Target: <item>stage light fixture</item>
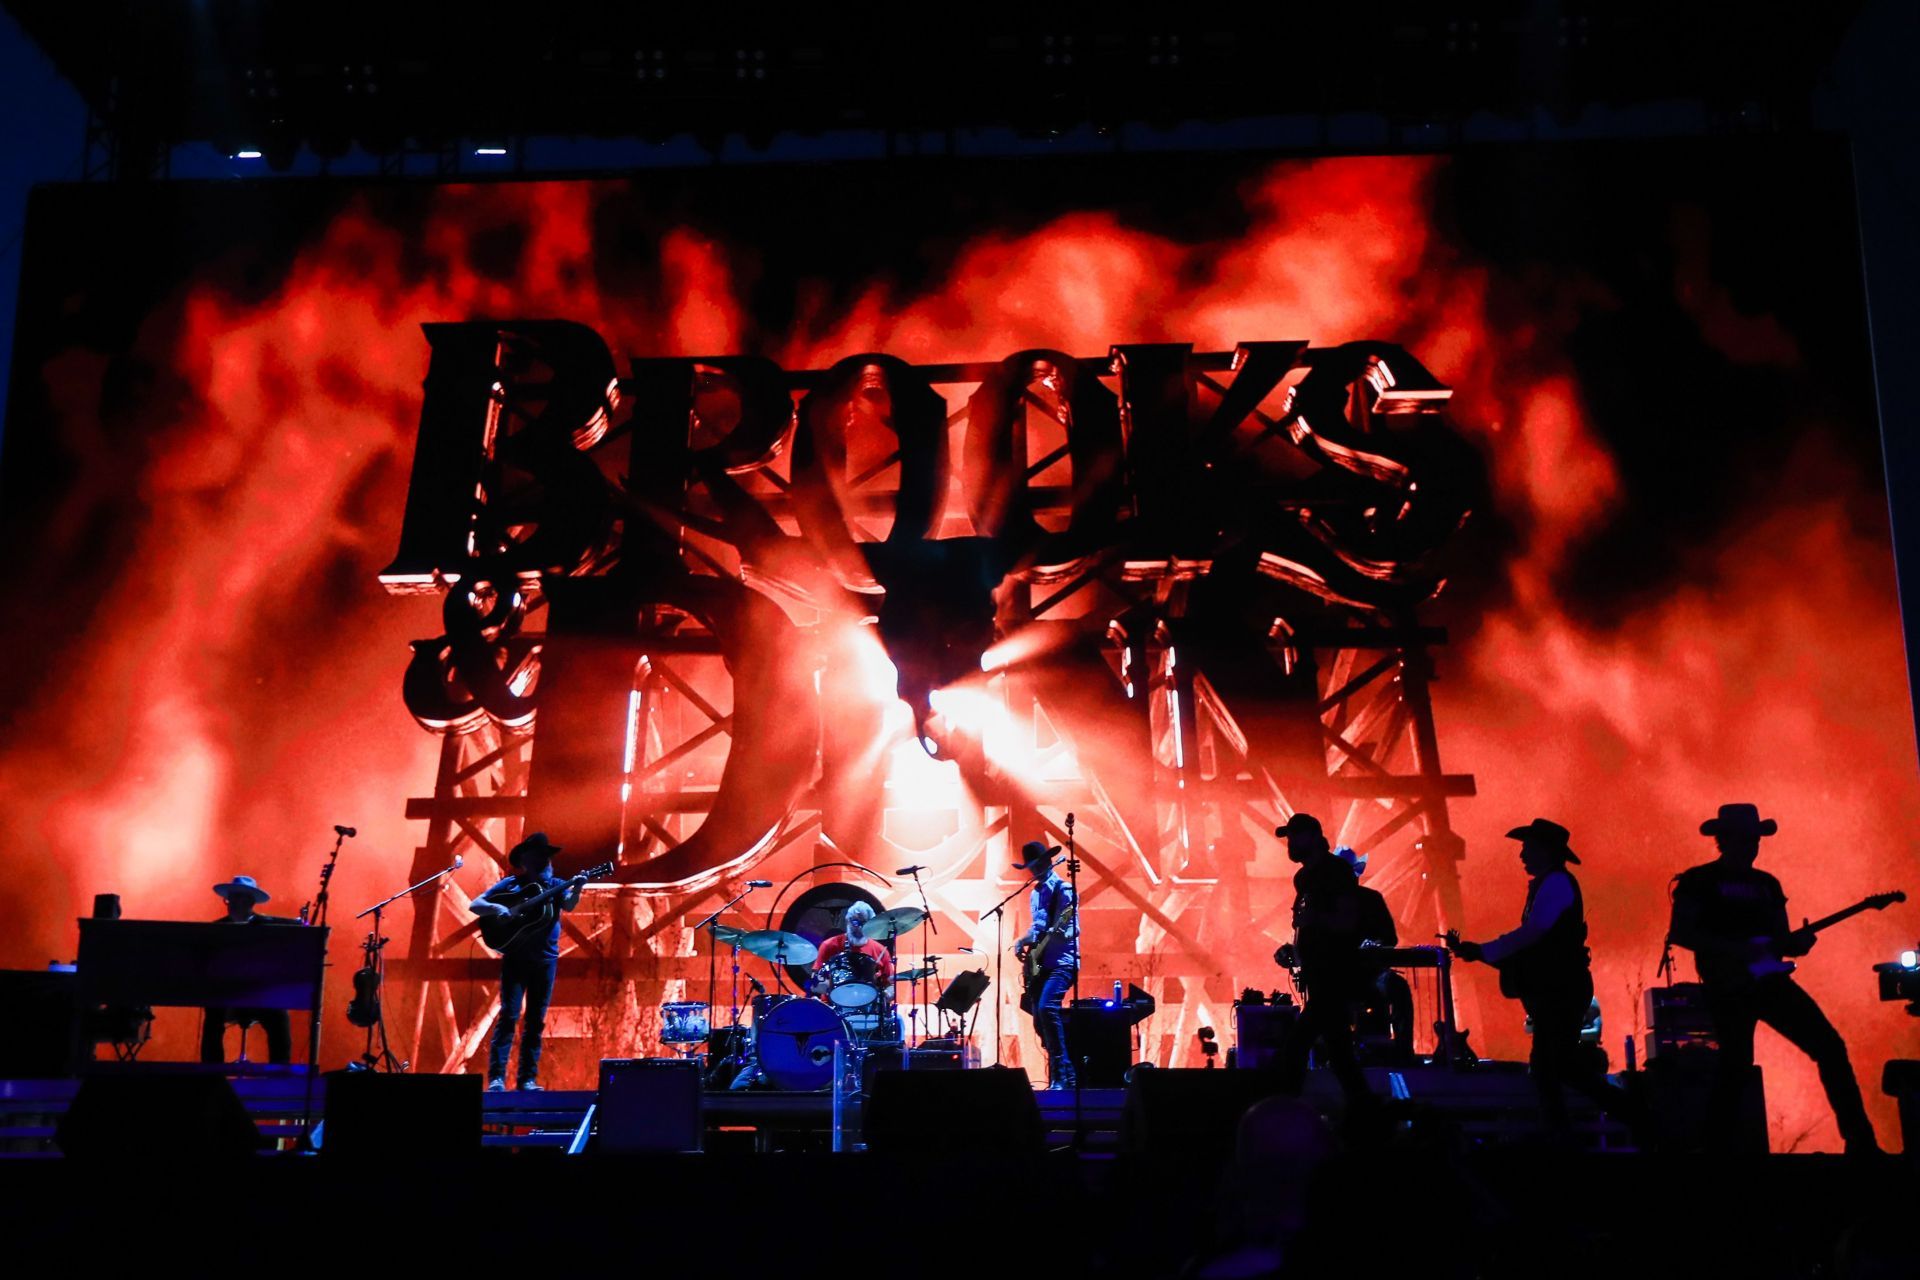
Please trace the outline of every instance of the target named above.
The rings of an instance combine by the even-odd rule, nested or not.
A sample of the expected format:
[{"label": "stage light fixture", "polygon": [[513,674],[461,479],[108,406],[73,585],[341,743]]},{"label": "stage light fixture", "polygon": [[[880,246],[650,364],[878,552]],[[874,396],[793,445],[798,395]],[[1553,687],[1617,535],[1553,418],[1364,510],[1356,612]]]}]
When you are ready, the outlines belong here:
[{"label": "stage light fixture", "polygon": [[1910,949],[1900,952],[1900,963],[1902,967],[1910,970],[1920,966],[1920,953]]},{"label": "stage light fixture", "polygon": [[477,156],[504,156],[508,154],[507,147],[477,147],[473,153]]},{"label": "stage light fixture", "polygon": [[238,160],[258,160],[262,158],[262,152],[258,150],[247,149],[235,152],[232,158]]}]

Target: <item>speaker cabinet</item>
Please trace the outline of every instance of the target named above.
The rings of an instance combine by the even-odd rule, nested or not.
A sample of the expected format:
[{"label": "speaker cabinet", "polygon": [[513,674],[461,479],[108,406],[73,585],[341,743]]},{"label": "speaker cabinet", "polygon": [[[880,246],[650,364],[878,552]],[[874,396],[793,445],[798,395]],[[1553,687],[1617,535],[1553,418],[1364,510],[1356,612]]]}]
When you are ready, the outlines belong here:
[{"label": "speaker cabinet", "polygon": [[1268,1072],[1197,1069],[1137,1070],[1127,1088],[1122,1115],[1122,1148],[1142,1153],[1221,1159],[1232,1154],[1239,1119],[1256,1102],[1279,1092],[1277,1077]]},{"label": "speaker cabinet", "polygon": [[481,1149],[483,1080],[477,1075],[408,1074],[356,1071],[328,1073],[321,1152],[330,1159],[425,1155],[438,1156],[474,1154]]},{"label": "speaker cabinet", "polygon": [[245,1156],[262,1146],[260,1134],[226,1077],[217,1073],[157,1074],[119,1072],[86,1077],[56,1129],[56,1142],[67,1156],[78,1158],[134,1158],[197,1159]]},{"label": "speaker cabinet", "polygon": [[869,1149],[876,1152],[913,1152],[934,1154],[1043,1153],[1045,1138],[1039,1110],[1028,1075],[1020,1068],[989,1068],[967,1071],[883,1069],[873,1076],[865,1111],[864,1136]]},{"label": "speaker cabinet", "polygon": [[601,1061],[595,1120],[595,1151],[613,1154],[690,1152],[702,1150],[702,1091],[699,1064],[688,1059],[606,1059]]}]

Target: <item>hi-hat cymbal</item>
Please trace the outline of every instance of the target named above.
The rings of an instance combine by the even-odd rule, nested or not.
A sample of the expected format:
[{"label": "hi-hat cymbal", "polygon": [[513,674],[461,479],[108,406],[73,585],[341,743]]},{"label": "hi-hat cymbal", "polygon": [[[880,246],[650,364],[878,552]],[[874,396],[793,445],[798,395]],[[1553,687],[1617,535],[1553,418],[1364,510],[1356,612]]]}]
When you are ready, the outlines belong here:
[{"label": "hi-hat cymbal", "polygon": [[934,968],[929,966],[902,971],[896,974],[894,979],[895,983],[910,983],[935,976],[936,972]]},{"label": "hi-hat cymbal", "polygon": [[878,913],[863,926],[863,932],[867,937],[883,941],[903,935],[918,927],[928,914],[921,909],[912,907],[901,907]]},{"label": "hi-hat cymbal", "polygon": [[816,945],[797,933],[775,930],[762,930],[744,934],[738,943],[740,949],[758,957],[779,963],[798,965],[810,964],[819,953]]}]

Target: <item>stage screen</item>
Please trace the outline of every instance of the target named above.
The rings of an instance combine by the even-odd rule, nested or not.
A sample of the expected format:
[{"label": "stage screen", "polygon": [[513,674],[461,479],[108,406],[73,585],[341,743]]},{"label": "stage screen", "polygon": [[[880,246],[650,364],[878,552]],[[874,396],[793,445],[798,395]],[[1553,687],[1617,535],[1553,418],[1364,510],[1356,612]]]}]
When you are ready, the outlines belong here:
[{"label": "stage screen", "polygon": [[[694,928],[741,893],[721,924],[821,934],[851,897],[934,913],[896,943],[901,965],[994,979],[967,1026],[983,1057],[1045,1072],[1007,949],[1027,924],[1017,850],[1073,837],[1084,902],[1082,996],[1133,983],[1155,998],[1138,1053],[1162,1066],[1199,1066],[1203,1027],[1228,1047],[1242,989],[1285,990],[1292,869],[1273,827],[1303,809],[1364,855],[1408,946],[1511,929],[1527,889],[1509,829],[1546,816],[1572,829],[1609,1056],[1645,1039],[1674,874],[1714,855],[1699,823],[1736,800],[1779,820],[1759,863],[1783,880],[1797,921],[1915,881],[1916,764],[1845,151],[1836,144],[1724,141],[1347,158],[1147,154],[677,170],[581,181],[191,184],[47,187],[32,200],[0,485],[11,559],[0,790],[9,873],[0,888],[0,963],[27,969],[70,958],[95,893],[118,892],[130,918],[213,919],[213,883],[252,874],[287,916],[312,899],[338,823],[356,828],[333,878],[325,1062],[358,1056],[364,1033],[344,1019],[371,905],[463,857],[458,872],[385,913],[387,1033],[414,1070],[482,1070],[499,976],[465,909],[524,833],[546,830],[566,872],[615,863],[568,918],[543,1076],[549,1087],[590,1088],[599,1058],[662,1055],[660,1006],[715,997],[715,1019],[794,978]],[[1896,907],[1835,926],[1799,970],[1846,1037],[1885,1142],[1898,1133],[1878,1069],[1912,1044],[1912,1021],[1877,998],[1872,968],[1920,937],[1913,911]],[[1775,1149],[1838,1148],[1811,1063],[1761,1034]],[[1481,966],[1460,966],[1459,1021],[1483,1056],[1526,1058],[1522,1015]],[[147,1057],[192,1057],[196,1015],[163,1010]],[[927,989],[900,987],[911,1033],[947,1029]],[[1432,972],[1413,972],[1423,1045],[1438,1014]]]}]

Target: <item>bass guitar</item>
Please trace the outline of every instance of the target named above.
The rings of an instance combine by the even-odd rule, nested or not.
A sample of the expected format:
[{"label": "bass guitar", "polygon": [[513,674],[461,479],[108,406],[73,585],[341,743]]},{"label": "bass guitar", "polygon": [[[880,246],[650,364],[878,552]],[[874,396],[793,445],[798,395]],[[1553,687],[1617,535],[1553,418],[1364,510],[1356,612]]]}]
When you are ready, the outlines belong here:
[{"label": "bass guitar", "polygon": [[479,917],[478,926],[482,941],[496,953],[504,953],[522,939],[550,928],[559,913],[559,898],[591,880],[611,874],[616,867],[610,860],[563,881],[557,881],[543,888],[528,885],[509,894],[489,900],[507,908],[505,913]]}]

